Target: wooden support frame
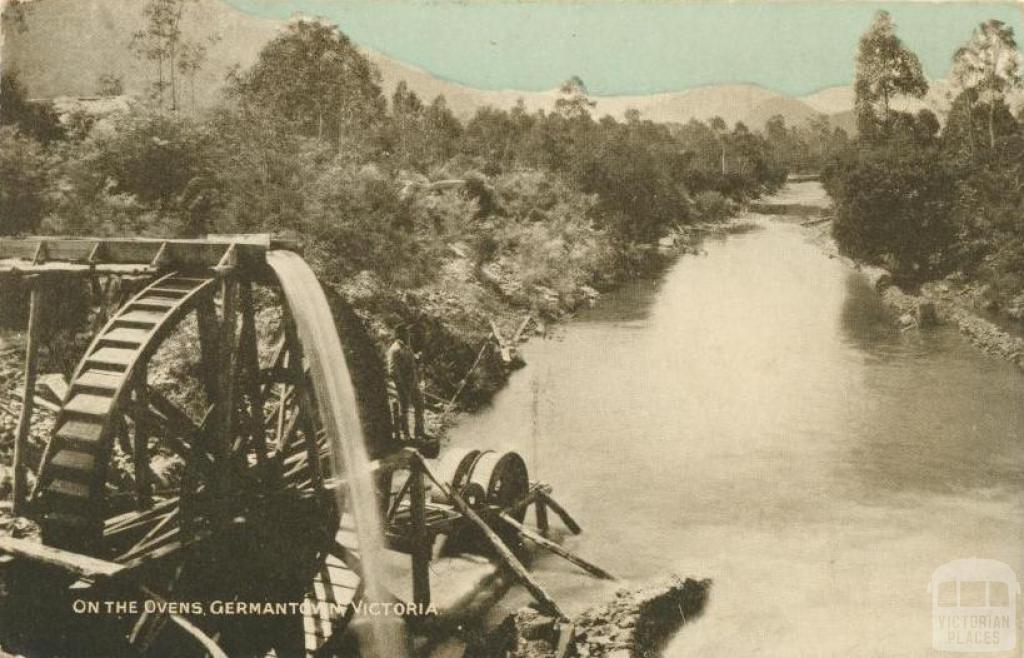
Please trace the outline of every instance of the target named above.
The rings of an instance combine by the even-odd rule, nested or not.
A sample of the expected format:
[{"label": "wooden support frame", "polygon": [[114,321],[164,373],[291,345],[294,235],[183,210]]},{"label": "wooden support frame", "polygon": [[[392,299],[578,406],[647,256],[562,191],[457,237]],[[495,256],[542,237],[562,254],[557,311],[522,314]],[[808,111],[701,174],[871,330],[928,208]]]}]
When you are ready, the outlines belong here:
[{"label": "wooden support frame", "polygon": [[526,569],[485,521],[464,501],[459,493],[452,490],[443,483],[432,472],[421,456],[416,455],[415,462],[419,464],[423,471],[447,496],[461,513],[477,526],[494,548],[497,556],[502,563],[530,593],[544,612],[558,619],[568,619],[568,617],[551,597],[533,578]]},{"label": "wooden support frame", "polygon": [[[15,439],[13,461],[13,511],[16,516],[25,514],[29,494],[28,489],[26,459],[32,420],[38,364],[39,335],[43,303],[41,297],[43,293],[42,282],[36,277],[29,279],[30,291],[30,300],[22,404]],[[41,250],[44,243],[40,243]]]},{"label": "wooden support frame", "polygon": [[258,462],[263,463],[266,458],[266,441],[263,409],[264,405],[263,389],[260,380],[258,341],[252,286],[249,281],[239,283],[239,297],[242,325],[239,341],[239,350],[237,367],[240,373],[244,372],[244,392],[248,398],[250,410],[248,432],[250,440],[250,447],[256,451]]}]

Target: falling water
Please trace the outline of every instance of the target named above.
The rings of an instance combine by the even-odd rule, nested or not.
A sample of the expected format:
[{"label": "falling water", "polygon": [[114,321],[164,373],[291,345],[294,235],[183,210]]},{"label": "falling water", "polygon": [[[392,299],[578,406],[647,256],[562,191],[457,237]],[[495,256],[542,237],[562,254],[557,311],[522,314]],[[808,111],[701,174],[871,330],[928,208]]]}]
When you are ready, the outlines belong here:
[{"label": "falling water", "polygon": [[[332,465],[335,473],[346,472],[350,507],[354,516],[359,541],[366,595],[370,603],[387,601],[379,579],[381,571],[380,557],[383,553],[382,532],[354,390],[336,327],[323,291],[313,272],[301,257],[290,251],[269,251],[266,260],[275,272],[281,284],[310,366],[320,414],[330,442]],[[383,658],[399,658],[405,655],[403,631],[400,622],[392,617],[372,617],[362,654]],[[342,509],[341,491],[336,491],[338,507]]]}]

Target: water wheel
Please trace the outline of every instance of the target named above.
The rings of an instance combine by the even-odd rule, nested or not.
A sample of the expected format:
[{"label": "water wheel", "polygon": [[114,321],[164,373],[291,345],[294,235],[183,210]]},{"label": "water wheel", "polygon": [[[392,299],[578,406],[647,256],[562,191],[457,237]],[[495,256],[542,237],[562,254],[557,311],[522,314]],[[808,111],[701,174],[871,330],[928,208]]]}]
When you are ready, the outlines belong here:
[{"label": "water wheel", "polygon": [[[340,499],[342,468],[332,456],[322,415],[324,387],[314,385],[309,363],[320,357],[299,336],[280,283],[264,269],[261,280],[201,266],[160,274],[112,315],[90,345],[72,377],[45,450],[30,504],[46,545],[120,565],[131,578],[114,578],[84,589],[73,587],[74,576],[37,570],[13,580],[12,599],[19,601],[11,645],[33,655],[70,655],[86,646],[93,655],[209,655],[195,639],[205,636],[231,656],[333,655],[329,639],[339,637],[351,610],[346,604],[362,596],[358,546],[337,543],[350,517]],[[112,601],[125,604],[108,615],[70,614]]]},{"label": "water wheel", "polygon": [[[479,485],[486,493],[486,503],[500,508],[506,509],[523,500],[529,492],[529,480],[527,466],[522,457],[515,451],[500,453],[489,451],[480,455],[473,466],[470,477],[470,481]],[[513,510],[510,514],[520,522],[525,518],[526,507]]]}]

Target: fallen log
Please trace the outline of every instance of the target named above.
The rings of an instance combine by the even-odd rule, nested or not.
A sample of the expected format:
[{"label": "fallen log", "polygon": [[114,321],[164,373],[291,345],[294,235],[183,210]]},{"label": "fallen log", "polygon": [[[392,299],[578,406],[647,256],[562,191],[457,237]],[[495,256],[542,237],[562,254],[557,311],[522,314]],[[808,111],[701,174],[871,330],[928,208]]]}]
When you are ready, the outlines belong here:
[{"label": "fallen log", "polygon": [[598,566],[578,556],[556,543],[530,530],[507,513],[500,513],[500,518],[512,527],[523,537],[537,545],[559,556],[594,576],[606,580],[617,580],[617,578]]}]

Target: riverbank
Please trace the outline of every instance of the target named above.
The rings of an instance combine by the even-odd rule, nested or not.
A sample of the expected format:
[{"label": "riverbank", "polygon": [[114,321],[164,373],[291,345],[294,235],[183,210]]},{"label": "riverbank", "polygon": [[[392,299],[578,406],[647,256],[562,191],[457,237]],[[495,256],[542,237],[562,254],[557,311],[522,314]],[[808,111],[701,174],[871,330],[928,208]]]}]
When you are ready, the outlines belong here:
[{"label": "riverbank", "polygon": [[[990,317],[985,308],[984,290],[976,283],[953,276],[937,281],[927,282],[915,291],[907,291],[894,284],[892,275],[887,269],[858,262],[840,254],[832,235],[831,207],[819,205],[813,212],[802,212],[796,215],[785,212],[771,212],[772,208],[767,208],[768,214],[789,216],[805,228],[811,242],[819,247],[832,258],[840,259],[866,275],[886,306],[893,311],[902,329],[910,330],[932,322],[952,323],[975,347],[988,354],[1011,362],[1024,370],[1024,336],[1014,332]],[[799,194],[804,197],[813,196],[811,190],[802,190]],[[797,186],[810,186],[818,183],[801,183]],[[1007,325],[1014,320],[1006,319]]]}]

